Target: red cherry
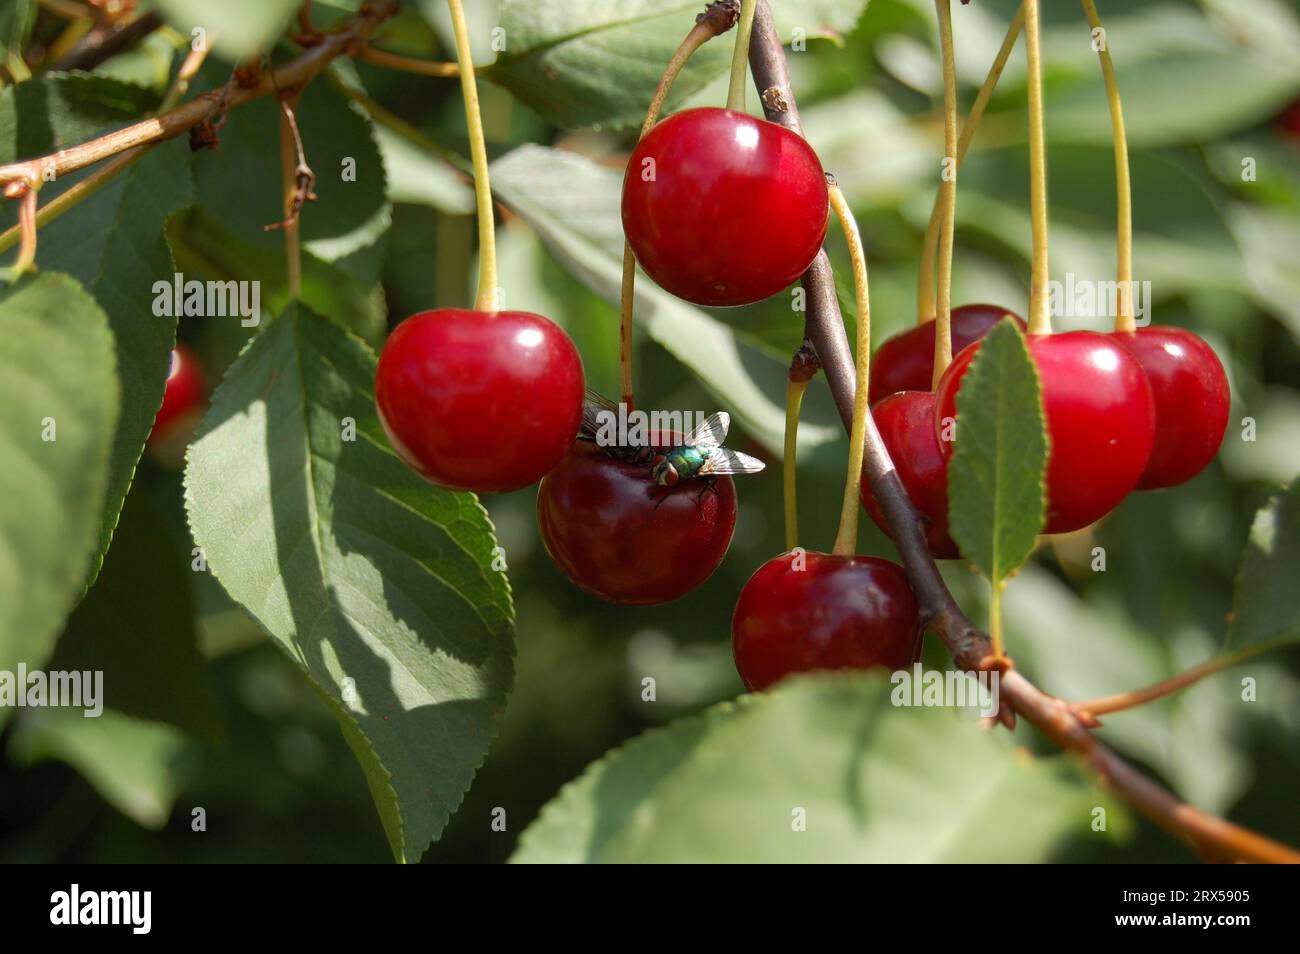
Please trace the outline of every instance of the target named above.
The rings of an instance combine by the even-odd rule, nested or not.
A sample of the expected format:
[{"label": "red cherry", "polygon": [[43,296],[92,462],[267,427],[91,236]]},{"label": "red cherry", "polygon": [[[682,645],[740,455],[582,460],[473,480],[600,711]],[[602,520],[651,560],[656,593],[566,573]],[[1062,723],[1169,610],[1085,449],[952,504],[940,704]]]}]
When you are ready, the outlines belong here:
[{"label": "red cherry", "polygon": [[414,469],[434,484],[452,489],[494,493],[515,490],[534,483],[564,456],[580,428],[585,384],[581,360],[571,340],[558,326],[542,316],[525,312],[486,313],[461,309],[441,309],[417,314],[403,321],[388,337],[378,361],[374,394],[382,423],[395,450]]},{"label": "red cherry", "polygon": [[699,108],[676,113],[655,126],[634,149],[623,184],[622,225],[639,264],[658,285],[680,297],[703,306],[731,306],[753,303],[776,294],[802,276],[822,246],[828,224],[829,206],[825,176],[817,155],[802,137],[779,125],[735,111],[717,108]]},{"label": "red cherry", "polygon": [[[935,395],[929,391],[902,391],[891,394],[874,407],[872,413],[879,432],[911,501],[925,521],[925,535],[931,554],[937,559],[952,559],[961,555],[948,533],[947,510],[947,463],[934,428],[934,411]],[[864,475],[861,480],[861,501],[878,527],[892,536],[882,510],[871,488],[868,478]]]},{"label": "red cherry", "polygon": [[[934,321],[928,321],[891,337],[881,344],[872,359],[868,401],[874,406],[889,395],[899,391],[927,391],[932,390],[936,326]],[[951,313],[952,351],[954,355],[970,344],[982,338],[1004,316],[1011,315],[1024,331],[1026,322],[1011,311],[995,305],[983,304],[969,304],[953,309]]]},{"label": "red cherry", "polygon": [[1285,134],[1300,141],[1300,99],[1289,105],[1275,120],[1277,127]]},{"label": "red cherry", "polygon": [[873,557],[835,555],[796,551],[777,556],[760,567],[743,587],[732,621],[733,651],[738,672],[749,690],[760,691],[791,673],[844,668],[863,669],[878,666],[891,670],[903,669],[918,658],[922,633],[917,604],[902,567],[890,561]]},{"label": "red cherry", "polygon": [[1157,489],[1183,483],[1200,472],[1217,453],[1227,427],[1230,393],[1226,374],[1217,356],[1207,343],[1194,333],[1176,327],[1149,326],[1132,333],[1115,333],[1114,337],[1138,360],[1146,374],[1155,403],[1156,421],[1155,441],[1146,467],[1137,485],[1139,489]]},{"label": "red cherry", "polygon": [[147,443],[152,446],[172,439],[197,422],[205,400],[206,385],[205,376],[197,358],[189,348],[178,343],[171,353],[170,364],[161,405],[156,415]]},{"label": "red cherry", "polygon": [[[735,486],[729,477],[720,477],[711,489],[701,479],[686,480],[671,488],[659,486],[651,479],[649,467],[615,460],[591,442],[578,442],[540,484],[537,505],[539,528],[546,550],[559,569],[580,589],[607,602],[625,605],[647,605],[668,602],[682,597],[703,583],[720,564],[729,546],[736,520]],[[672,446],[676,438],[654,438],[655,446]]]},{"label": "red cherry", "polygon": [[[1113,509],[1136,485],[1150,456],[1155,434],[1155,404],[1142,367],[1129,351],[1109,336],[1087,330],[1047,335],[1029,335],[1026,344],[1039,373],[1049,441],[1049,453],[1046,478],[1047,516],[1043,533],[1069,532],[1091,524]],[[951,456],[952,444],[943,440],[946,419],[955,417],[955,397],[962,378],[979,346],[978,342],[960,351],[943,376],[936,391],[935,424],[944,456]],[[960,441],[960,423],[954,436]]]}]

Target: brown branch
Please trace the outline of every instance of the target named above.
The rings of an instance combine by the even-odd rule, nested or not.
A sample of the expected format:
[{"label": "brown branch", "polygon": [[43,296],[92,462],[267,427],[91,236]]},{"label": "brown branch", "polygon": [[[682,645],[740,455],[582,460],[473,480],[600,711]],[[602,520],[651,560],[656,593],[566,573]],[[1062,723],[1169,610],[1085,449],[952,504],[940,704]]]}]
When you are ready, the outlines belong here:
[{"label": "brown branch", "polygon": [[95,28],[75,46],[68,54],[52,67],[59,71],[82,70],[91,70],[112,57],[131,48],[164,24],[164,18],[156,11],[149,11],[124,26],[110,24]]},{"label": "brown branch", "polygon": [[[1251,861],[1300,863],[1300,852],[1188,805],[1134,768],[1098,740],[1081,717],[1068,704],[1045,693],[1007,665],[1000,680],[1000,700],[1033,724],[1061,747],[1080,755],[1104,783],[1157,825],[1191,843],[1201,854]],[[956,666],[976,672],[994,665],[990,638],[971,623],[948,590],[928,550],[921,521],[903,487],[870,415],[867,417],[864,468],[882,508],[921,609],[924,625],[942,638]],[[805,323],[846,428],[851,423],[855,384],[854,367],[828,259],[822,251],[803,279],[808,307]],[[758,0],[750,50],[750,65],[768,119],[800,132],[799,118],[782,46],[766,0]]]},{"label": "brown branch", "polygon": [[252,87],[229,90],[215,90],[194,98],[159,116],[147,119],[79,145],[45,156],[0,166],[0,183],[16,180],[39,183],[48,169],[56,176],[75,171],[140,145],[169,139],[205,122],[219,105],[224,109],[235,108],[249,101],[274,94],[278,90],[305,85],[337,57],[352,52],[368,39],[382,22],[394,13],[393,3],[383,0],[363,5],[358,16],[337,32],[325,35],[320,43],[273,70],[264,70]]}]

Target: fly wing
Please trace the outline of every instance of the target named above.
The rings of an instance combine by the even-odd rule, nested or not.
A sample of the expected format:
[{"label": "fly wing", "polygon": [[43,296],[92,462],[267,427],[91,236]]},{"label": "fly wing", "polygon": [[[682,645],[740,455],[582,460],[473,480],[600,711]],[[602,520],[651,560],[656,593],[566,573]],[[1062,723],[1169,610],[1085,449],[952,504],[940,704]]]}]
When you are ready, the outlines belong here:
[{"label": "fly wing", "polygon": [[761,471],[766,467],[763,462],[749,455],[724,448],[716,448],[711,450],[710,455],[699,471],[700,475],[712,475],[753,474]]},{"label": "fly wing", "polygon": [[602,422],[607,414],[613,415],[616,423],[618,410],[616,405],[607,398],[588,387],[585,392],[583,412],[580,435],[590,440],[595,438],[599,431]]},{"label": "fly wing", "polygon": [[728,432],[730,423],[730,415],[724,411],[719,411],[711,415],[683,439],[683,446],[692,446],[713,448],[722,446]]}]

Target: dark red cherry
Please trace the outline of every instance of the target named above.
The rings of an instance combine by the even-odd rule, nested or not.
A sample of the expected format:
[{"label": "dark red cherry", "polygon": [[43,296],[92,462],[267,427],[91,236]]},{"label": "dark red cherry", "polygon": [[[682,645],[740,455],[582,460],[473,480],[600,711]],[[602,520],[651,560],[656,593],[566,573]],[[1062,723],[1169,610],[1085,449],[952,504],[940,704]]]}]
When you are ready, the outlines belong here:
[{"label": "dark red cherry", "polygon": [[[556,566],[580,589],[607,602],[625,605],[647,605],[674,601],[695,589],[715,571],[728,549],[736,521],[736,496],[732,479],[721,476],[711,488],[701,479],[684,480],[671,488],[656,485],[647,466],[613,459],[593,443],[576,441],[569,452],[540,483],[537,504],[538,522],[543,543]],[[656,445],[671,446],[675,438],[651,438]]]},{"label": "dark red cherry", "polygon": [[[934,425],[935,394],[928,391],[895,391],[871,410],[879,432],[911,501],[925,522],[925,536],[932,555],[937,559],[952,559],[961,555],[948,533],[947,510],[947,459],[942,453]],[[868,478],[864,475],[861,480],[861,501],[877,525],[892,537],[882,510],[871,488]]]},{"label": "dark red cherry", "polygon": [[201,415],[205,401],[206,385],[205,376],[197,357],[185,345],[177,344],[171,353],[168,373],[161,405],[156,415],[147,443],[153,445],[169,443],[193,428]]},{"label": "dark red cherry", "polygon": [[[1155,437],[1155,406],[1144,370],[1132,354],[1110,336],[1085,330],[1055,334],[1027,336],[1028,349],[1040,376],[1049,443],[1046,480],[1047,506],[1045,533],[1068,532],[1089,525],[1108,513],[1135,487],[1147,464]],[[947,419],[955,418],[955,399],[962,378],[979,347],[978,342],[960,351],[944,374],[936,391],[935,424],[945,456],[952,454],[951,442],[944,440]],[[958,420],[954,440],[962,439]]]},{"label": "dark red cherry", "polygon": [[580,428],[585,383],[580,356],[565,332],[543,316],[524,312],[487,313],[461,309],[441,309],[417,314],[403,321],[388,338],[379,357],[375,385],[376,405],[390,441],[401,457],[427,480],[449,489],[494,492],[515,490],[536,482],[566,454]]},{"label": "dark red cherry", "polygon": [[803,138],[780,125],[721,108],[699,108],[676,113],[655,126],[635,148],[625,175],[622,200],[622,226],[639,264],[657,284],[679,297],[704,306],[731,306],[752,303],[772,296],[800,278],[824,243],[829,211],[826,182],[820,160]]},{"label": "dark red cherry", "polygon": [[1289,105],[1275,120],[1277,127],[1285,134],[1300,141],[1300,99]]},{"label": "dark red cherry", "polygon": [[790,551],[768,561],[756,571],[743,588],[732,619],[733,651],[738,672],[749,690],[760,691],[792,673],[822,670],[882,667],[891,671],[909,666],[919,657],[921,627],[917,603],[902,568],[889,560],[862,556],[839,556],[815,552]]},{"label": "dark red cherry", "polygon": [[[873,356],[869,389],[869,401],[873,405],[899,390],[926,391],[932,390],[936,326],[934,321],[928,321],[893,336],[882,343]],[[1025,322],[1012,312],[999,306],[986,304],[969,304],[953,309],[951,315],[952,351],[954,355],[970,344],[982,338],[1004,316],[1011,315],[1024,331]]]},{"label": "dark red cherry", "polygon": [[1112,336],[1132,353],[1145,371],[1155,403],[1156,425],[1154,445],[1145,469],[1137,485],[1139,489],[1156,489],[1180,484],[1199,473],[1215,456],[1223,439],[1229,415],[1230,393],[1225,370],[1213,350],[1199,335],[1176,327],[1148,326],[1131,333],[1116,333]]}]

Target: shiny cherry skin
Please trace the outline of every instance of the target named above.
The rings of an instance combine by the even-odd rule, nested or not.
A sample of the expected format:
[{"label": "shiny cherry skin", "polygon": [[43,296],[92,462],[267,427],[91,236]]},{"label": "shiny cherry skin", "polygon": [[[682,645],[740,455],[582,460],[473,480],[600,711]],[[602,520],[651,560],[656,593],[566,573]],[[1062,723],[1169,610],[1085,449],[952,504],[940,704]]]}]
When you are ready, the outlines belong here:
[{"label": "shiny cherry skin", "polygon": [[732,619],[733,651],[738,672],[749,690],[761,691],[791,673],[821,670],[883,668],[892,671],[909,666],[918,658],[921,644],[921,627],[918,605],[901,566],[876,557],[834,555],[809,551],[805,553],[789,552],[771,559],[757,570],[743,588]]},{"label": "shiny cherry skin", "polygon": [[206,379],[200,363],[194,353],[186,346],[178,343],[172,351],[161,405],[156,415],[147,443],[153,445],[173,440],[177,435],[196,424],[205,404]]},{"label": "shiny cherry skin", "polygon": [[780,125],[721,108],[698,108],[675,113],[654,127],[637,145],[628,164],[622,194],[622,220],[625,234],[642,268],[659,286],[684,299],[705,306],[736,306],[761,301],[788,287],[804,273],[822,246],[828,225],[829,205],[824,171],[816,154],[803,138]]},{"label": "shiny cherry skin", "polygon": [[1156,425],[1154,446],[1145,469],[1137,485],[1138,489],[1155,489],[1169,487],[1185,482],[1203,470],[1219,451],[1227,426],[1230,403],[1230,391],[1225,371],[1213,349],[1199,336],[1187,330],[1169,326],[1148,326],[1131,333],[1114,333],[1113,337],[1138,360],[1146,374],[1155,403]]},{"label": "shiny cherry skin", "polygon": [[[889,395],[899,391],[927,391],[932,389],[936,327],[935,321],[928,321],[891,337],[881,344],[873,357],[869,388],[869,401],[873,407]],[[992,327],[1006,315],[1012,315],[1023,332],[1026,323],[1013,312],[999,306],[987,304],[971,304],[954,308],[951,313],[952,351],[954,355],[970,344],[984,337]]]},{"label": "shiny cherry skin", "polygon": [[[594,444],[580,440],[542,481],[538,490],[537,511],[540,536],[553,562],[579,589],[608,602],[623,605],[649,605],[669,602],[685,596],[711,576],[726,554],[735,526],[737,503],[732,478],[721,476],[711,488],[701,479],[686,480],[671,488],[659,486],[651,479],[649,467],[615,460]],[[656,446],[672,446],[674,438],[651,438]]]},{"label": "shiny cherry skin", "polygon": [[[1046,479],[1047,511],[1044,533],[1071,532],[1093,523],[1112,510],[1135,487],[1147,464],[1155,438],[1155,405],[1146,376],[1136,358],[1110,336],[1089,331],[1027,336],[1028,351],[1039,372],[1049,443]],[[936,391],[935,425],[943,454],[950,457],[953,444],[961,439],[959,417],[953,441],[944,441],[945,419],[955,417],[955,399],[961,380],[980,346],[978,342],[960,351],[944,374]]]},{"label": "shiny cherry skin", "polygon": [[409,465],[432,483],[450,489],[490,493],[516,490],[536,482],[564,457],[578,432],[583,408],[584,378],[580,355],[565,332],[545,317],[525,312],[488,313],[459,309],[440,309],[416,314],[402,322],[388,338],[379,357],[375,385],[376,405],[392,446]]},{"label": "shiny cherry skin", "polygon": [[[932,556],[937,559],[954,559],[961,554],[949,535],[947,517],[947,459],[942,452],[933,424],[935,395],[929,391],[902,391],[891,394],[873,408],[872,413],[882,440],[911,501],[925,522],[925,536]],[[867,477],[863,474],[860,493],[863,505],[881,530],[893,536]]]}]

